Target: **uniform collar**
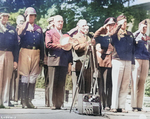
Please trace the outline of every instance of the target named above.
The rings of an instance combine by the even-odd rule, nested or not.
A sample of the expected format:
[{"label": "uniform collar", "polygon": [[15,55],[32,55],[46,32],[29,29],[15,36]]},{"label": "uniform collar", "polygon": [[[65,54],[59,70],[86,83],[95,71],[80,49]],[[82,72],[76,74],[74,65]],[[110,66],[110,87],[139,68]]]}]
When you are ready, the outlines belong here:
[{"label": "uniform collar", "polygon": [[125,30],[120,29],[118,33],[121,35],[125,35],[126,34],[127,36],[127,31]]},{"label": "uniform collar", "polygon": [[117,35],[119,40],[126,35],[127,35],[127,31],[125,30],[119,29],[121,30],[119,30]]},{"label": "uniform collar", "polygon": [[84,41],[90,41],[90,38],[88,37],[89,36],[80,32],[79,32],[74,36],[77,36],[82,39],[82,41],[86,42]]}]

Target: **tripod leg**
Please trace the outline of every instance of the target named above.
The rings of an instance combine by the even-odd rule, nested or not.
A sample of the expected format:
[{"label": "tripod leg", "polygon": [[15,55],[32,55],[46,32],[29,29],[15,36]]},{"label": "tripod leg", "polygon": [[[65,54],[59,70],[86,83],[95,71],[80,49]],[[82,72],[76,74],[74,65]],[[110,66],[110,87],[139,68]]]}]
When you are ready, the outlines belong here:
[{"label": "tripod leg", "polygon": [[93,95],[96,95],[97,87],[97,77],[94,82],[93,91]]},{"label": "tripod leg", "polygon": [[77,91],[78,91],[78,87],[77,86],[73,97],[73,98],[70,110],[70,114],[75,100]]},{"label": "tripod leg", "polygon": [[82,73],[84,70],[84,65],[82,65],[80,73],[77,81],[76,86],[75,92],[73,98],[70,110],[70,114],[75,100],[78,89],[78,87],[82,74]]},{"label": "tripod leg", "polygon": [[[83,72],[81,72],[82,74],[82,79],[83,87],[83,91],[81,92],[85,93],[85,80]],[[82,85],[81,84],[81,86],[82,86]]]}]

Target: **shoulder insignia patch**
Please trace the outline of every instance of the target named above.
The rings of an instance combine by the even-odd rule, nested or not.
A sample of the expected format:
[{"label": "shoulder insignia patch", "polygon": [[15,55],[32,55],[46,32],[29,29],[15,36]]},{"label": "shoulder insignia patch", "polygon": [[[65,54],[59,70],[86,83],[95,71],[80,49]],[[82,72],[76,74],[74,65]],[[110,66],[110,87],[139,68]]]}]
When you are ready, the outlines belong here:
[{"label": "shoulder insignia patch", "polygon": [[39,27],[36,31],[40,33],[42,32],[40,28]]}]

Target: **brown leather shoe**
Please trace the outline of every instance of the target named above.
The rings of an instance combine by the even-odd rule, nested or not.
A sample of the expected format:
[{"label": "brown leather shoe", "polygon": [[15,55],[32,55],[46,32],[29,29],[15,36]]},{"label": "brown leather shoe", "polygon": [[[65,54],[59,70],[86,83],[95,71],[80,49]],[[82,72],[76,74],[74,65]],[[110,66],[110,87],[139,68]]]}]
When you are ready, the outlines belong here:
[{"label": "brown leather shoe", "polygon": [[117,109],[111,109],[110,112],[117,113]]},{"label": "brown leather shoe", "polygon": [[138,109],[137,108],[133,108],[132,111],[134,112],[138,112]]},{"label": "brown leather shoe", "polygon": [[109,107],[105,107],[105,110],[108,111],[111,109]]},{"label": "brown leather shoe", "polygon": [[128,111],[124,109],[122,109],[122,113],[128,113]]},{"label": "brown leather shoe", "polygon": [[53,106],[49,108],[52,110],[56,110],[56,108],[57,107]]}]

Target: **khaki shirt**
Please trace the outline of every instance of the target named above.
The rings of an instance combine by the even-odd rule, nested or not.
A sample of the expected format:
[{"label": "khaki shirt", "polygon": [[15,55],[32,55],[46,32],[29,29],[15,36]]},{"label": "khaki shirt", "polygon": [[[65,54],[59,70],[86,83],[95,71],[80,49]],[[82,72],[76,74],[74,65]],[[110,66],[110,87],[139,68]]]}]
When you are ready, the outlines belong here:
[{"label": "khaki shirt", "polygon": [[87,36],[82,35],[84,34],[78,33],[77,34],[73,36],[74,41],[73,46],[73,59],[74,61],[79,60],[84,60],[85,59],[85,55],[87,54],[85,54],[88,49],[88,41],[92,40]]}]

